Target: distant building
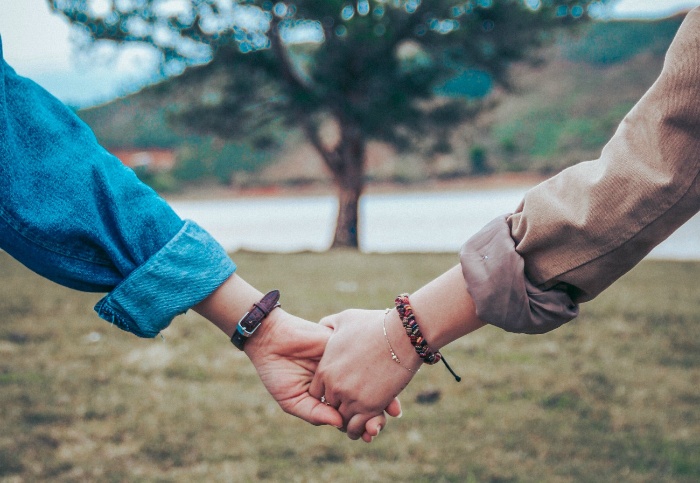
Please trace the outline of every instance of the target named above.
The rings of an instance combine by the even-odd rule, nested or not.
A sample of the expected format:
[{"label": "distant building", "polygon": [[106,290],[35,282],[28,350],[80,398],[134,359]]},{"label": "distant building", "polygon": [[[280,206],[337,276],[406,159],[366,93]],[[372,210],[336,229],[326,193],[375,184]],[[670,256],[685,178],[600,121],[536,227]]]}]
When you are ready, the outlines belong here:
[{"label": "distant building", "polygon": [[176,159],[175,151],[171,149],[159,148],[145,148],[141,149],[133,148],[116,148],[109,151],[127,166],[133,169],[140,168],[145,169],[150,172],[161,172],[170,171],[174,167]]}]

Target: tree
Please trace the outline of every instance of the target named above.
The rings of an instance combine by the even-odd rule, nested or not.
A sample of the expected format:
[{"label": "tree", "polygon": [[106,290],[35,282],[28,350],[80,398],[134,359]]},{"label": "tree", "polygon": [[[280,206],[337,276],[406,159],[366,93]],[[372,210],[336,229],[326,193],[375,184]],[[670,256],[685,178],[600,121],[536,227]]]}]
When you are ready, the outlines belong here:
[{"label": "tree", "polygon": [[[182,72],[180,85],[198,85],[197,93],[176,117],[194,130],[229,138],[254,135],[271,123],[300,128],[328,166],[338,190],[339,210],[333,246],[358,247],[358,204],[365,185],[364,172],[367,141],[374,139],[390,143],[402,150],[412,147],[418,139],[446,139],[449,132],[484,107],[479,100],[441,96],[438,87],[468,68],[489,74],[494,85],[509,89],[508,66],[516,61],[540,61],[537,50],[550,39],[555,28],[585,21],[594,5],[601,6],[601,1],[577,0],[291,0],[287,3],[267,0],[110,0],[53,0],[51,7],[82,27],[91,41],[144,42],[160,50],[165,73]],[[323,123],[334,123],[338,139],[328,140],[320,134]]]}]

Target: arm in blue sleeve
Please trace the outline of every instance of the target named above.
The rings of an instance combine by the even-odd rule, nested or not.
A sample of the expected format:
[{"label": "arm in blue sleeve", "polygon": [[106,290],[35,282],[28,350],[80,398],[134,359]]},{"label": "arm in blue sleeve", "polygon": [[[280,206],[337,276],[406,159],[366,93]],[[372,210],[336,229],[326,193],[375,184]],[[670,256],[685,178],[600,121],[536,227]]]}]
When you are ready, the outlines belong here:
[{"label": "arm in blue sleeve", "polygon": [[193,222],[181,220],[157,194],[138,180],[133,172],[99,145],[91,130],[69,109],[35,83],[18,75],[3,61],[0,42],[0,247],[35,272],[58,283],[78,290],[110,293],[95,306],[99,315],[123,329],[142,337],[153,337],[177,315],[204,299],[234,272],[235,266],[223,249],[210,235]]}]

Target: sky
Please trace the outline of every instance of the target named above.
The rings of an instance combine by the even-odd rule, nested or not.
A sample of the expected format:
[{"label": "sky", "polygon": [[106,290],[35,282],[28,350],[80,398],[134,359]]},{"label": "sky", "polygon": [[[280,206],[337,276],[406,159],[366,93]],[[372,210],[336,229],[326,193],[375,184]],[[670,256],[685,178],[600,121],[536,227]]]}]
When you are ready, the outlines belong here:
[{"label": "sky", "polygon": [[[64,102],[76,106],[85,106],[107,101],[119,95],[134,91],[152,81],[157,73],[155,53],[144,47],[130,49],[126,52],[106,47],[88,53],[82,52],[76,47],[75,38],[67,21],[51,13],[46,0],[0,0],[0,31],[4,59],[20,74],[32,79]],[[623,18],[655,18],[669,16],[681,10],[700,5],[700,0],[619,0],[614,11],[615,16]]]}]

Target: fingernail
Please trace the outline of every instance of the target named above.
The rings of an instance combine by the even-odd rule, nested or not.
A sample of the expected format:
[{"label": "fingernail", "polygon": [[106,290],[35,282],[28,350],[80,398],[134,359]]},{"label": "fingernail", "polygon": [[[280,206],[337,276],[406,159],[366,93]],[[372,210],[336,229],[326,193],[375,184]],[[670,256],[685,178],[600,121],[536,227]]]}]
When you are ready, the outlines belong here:
[{"label": "fingernail", "polygon": [[377,425],[377,431],[375,436],[378,436],[382,428],[382,426],[381,425]]},{"label": "fingernail", "polygon": [[401,410],[397,417],[397,418],[401,418],[403,414],[402,410]]}]

